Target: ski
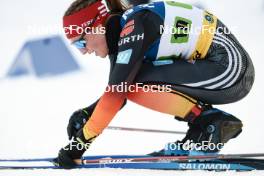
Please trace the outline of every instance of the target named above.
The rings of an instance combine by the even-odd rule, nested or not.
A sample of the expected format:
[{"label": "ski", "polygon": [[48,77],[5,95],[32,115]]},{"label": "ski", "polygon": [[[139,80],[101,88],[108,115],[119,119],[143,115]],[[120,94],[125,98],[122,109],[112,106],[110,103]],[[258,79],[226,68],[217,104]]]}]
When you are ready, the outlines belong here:
[{"label": "ski", "polygon": [[[169,159],[169,158],[173,160],[174,159],[182,160],[199,159],[208,159],[206,160],[213,159],[218,159],[237,158],[235,159],[242,158],[246,158],[263,157],[264,159],[264,153],[245,153],[241,154],[222,154],[204,155],[184,156],[162,156],[142,155],[99,155],[85,156],[84,155],[83,160],[92,160],[108,158],[114,158],[112,159],[119,158],[155,158],[164,158]],[[38,162],[45,161],[51,161],[55,158],[54,157],[51,157],[47,158],[36,158],[16,159],[0,159],[0,162],[30,162],[34,161]]]},{"label": "ski", "polygon": [[[232,170],[242,171],[259,170],[264,170],[264,159],[257,159],[257,157],[263,157],[264,154],[221,154],[217,155],[209,155],[187,156],[160,156],[138,155],[117,155],[87,156],[82,159],[77,161],[78,165],[76,168],[113,168],[136,169],[159,169],[182,170],[213,170],[217,171]],[[0,169],[49,169],[47,168],[56,169],[61,169],[60,167],[54,166],[52,162],[53,158],[45,158],[41,159],[0,160]]]},{"label": "ski", "polygon": [[[127,158],[144,157],[149,157],[149,155],[93,155],[91,156],[85,156],[83,157],[84,161],[86,159],[93,159],[110,158]],[[49,157],[47,158],[33,158],[17,159],[0,159],[0,163],[3,162],[36,162],[49,161],[47,162],[53,161],[54,157]]]},{"label": "ski", "polygon": [[[257,154],[221,154],[207,155],[203,155],[183,156],[152,156],[148,155],[141,157],[143,156],[134,156],[130,158],[129,157],[123,158],[125,157],[116,157],[121,160],[125,160],[128,159],[128,161],[133,162],[149,162],[168,161],[180,161],[199,160],[207,160],[226,159],[237,159],[253,157],[264,157],[264,153],[262,154]],[[110,161],[116,158],[110,157],[111,158],[106,158],[92,159],[88,157],[90,159],[85,159],[78,161],[84,164],[93,163],[97,163],[106,162]]]}]

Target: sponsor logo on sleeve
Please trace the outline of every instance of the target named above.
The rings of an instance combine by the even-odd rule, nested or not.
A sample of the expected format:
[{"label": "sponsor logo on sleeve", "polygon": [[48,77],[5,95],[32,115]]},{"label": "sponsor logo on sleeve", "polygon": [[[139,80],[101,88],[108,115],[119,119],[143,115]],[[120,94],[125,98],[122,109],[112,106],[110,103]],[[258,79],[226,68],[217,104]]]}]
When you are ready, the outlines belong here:
[{"label": "sponsor logo on sleeve", "polygon": [[125,20],[127,20],[128,16],[135,11],[133,10],[135,9],[129,9],[123,13],[122,18]]},{"label": "sponsor logo on sleeve", "polygon": [[144,39],[144,33],[140,34],[137,34],[129,36],[122,38],[121,37],[118,43],[118,47],[119,46],[130,43],[131,42],[139,41]]},{"label": "sponsor logo on sleeve", "polygon": [[132,49],[130,49],[123,51],[119,52],[117,58],[116,63],[119,64],[128,64],[130,60],[132,52]]},{"label": "sponsor logo on sleeve", "polygon": [[155,8],[155,6],[153,2],[152,3],[144,4],[139,5],[134,8],[129,9],[124,12],[122,16],[123,19],[125,20],[129,19],[128,18],[132,13],[137,11],[141,9],[148,9]]},{"label": "sponsor logo on sleeve", "polygon": [[134,20],[131,20],[127,23],[126,24],[123,29],[121,33],[120,32],[120,37],[124,37],[128,35],[132,32],[134,31]]}]

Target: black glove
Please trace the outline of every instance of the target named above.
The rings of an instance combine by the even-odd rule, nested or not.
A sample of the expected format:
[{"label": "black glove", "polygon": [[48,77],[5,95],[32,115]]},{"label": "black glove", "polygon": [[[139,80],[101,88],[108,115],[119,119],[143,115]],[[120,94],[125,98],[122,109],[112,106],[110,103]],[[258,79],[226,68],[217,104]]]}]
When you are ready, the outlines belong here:
[{"label": "black glove", "polygon": [[[93,112],[96,106],[99,101],[99,98],[97,101],[92,104],[88,107],[75,111],[71,116],[67,127],[67,131],[69,139],[70,140],[73,138],[71,137],[76,137],[77,132],[81,129],[82,129],[85,124],[89,119]],[[121,108],[123,108],[125,106],[126,102],[125,100],[124,103]]]},{"label": "black glove", "polygon": [[77,132],[83,127],[89,118],[91,114],[85,109],[81,109],[76,111],[71,115],[71,116],[69,120],[68,126],[67,127],[67,131],[69,139],[70,140],[73,138],[71,137],[76,137]]},{"label": "black glove", "polygon": [[92,142],[96,137],[97,136],[95,136],[90,139],[86,140],[83,134],[83,132],[81,128],[77,133],[76,136],[73,141],[72,141],[65,147],[61,149],[60,150],[57,158],[53,160],[53,163],[57,166],[62,167],[66,169],[71,169],[78,165],[77,164],[74,160],[78,159],[82,159],[81,158],[84,153],[89,147]]},{"label": "black glove", "polygon": [[[71,169],[75,167],[76,165],[77,167],[77,163],[75,163],[74,159],[71,155],[70,151],[67,149],[71,148],[69,147],[74,144],[75,145],[72,141],[71,143],[66,146],[66,147],[61,149],[59,152],[58,157],[53,160],[54,165],[65,168],[66,169]],[[80,153],[82,153],[81,151]]]}]

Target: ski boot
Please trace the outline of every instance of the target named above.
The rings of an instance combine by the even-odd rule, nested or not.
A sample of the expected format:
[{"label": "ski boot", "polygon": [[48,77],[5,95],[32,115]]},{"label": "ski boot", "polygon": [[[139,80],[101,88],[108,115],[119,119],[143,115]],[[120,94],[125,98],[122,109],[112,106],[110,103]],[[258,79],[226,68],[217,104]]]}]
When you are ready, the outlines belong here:
[{"label": "ski boot", "polygon": [[157,152],[149,153],[153,156],[170,155],[178,156],[185,155],[200,155],[217,154],[222,148],[226,142],[233,138],[237,137],[242,131],[242,122],[238,119],[232,115],[215,108],[212,108],[204,111],[192,121],[188,123],[189,128],[187,132],[185,137],[180,141],[175,141],[177,142],[167,144],[165,148]]}]

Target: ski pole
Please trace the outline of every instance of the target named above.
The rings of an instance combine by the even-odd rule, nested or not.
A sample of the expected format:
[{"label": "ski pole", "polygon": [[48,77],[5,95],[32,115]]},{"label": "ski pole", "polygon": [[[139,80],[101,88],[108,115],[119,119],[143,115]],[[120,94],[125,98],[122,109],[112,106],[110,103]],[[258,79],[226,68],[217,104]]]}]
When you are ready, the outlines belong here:
[{"label": "ski pole", "polygon": [[180,131],[164,130],[148,129],[134,128],[124,127],[112,126],[108,126],[107,129],[112,130],[118,130],[129,131],[144,132],[162,133],[178,134],[186,134],[186,132]]}]

